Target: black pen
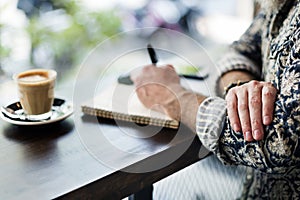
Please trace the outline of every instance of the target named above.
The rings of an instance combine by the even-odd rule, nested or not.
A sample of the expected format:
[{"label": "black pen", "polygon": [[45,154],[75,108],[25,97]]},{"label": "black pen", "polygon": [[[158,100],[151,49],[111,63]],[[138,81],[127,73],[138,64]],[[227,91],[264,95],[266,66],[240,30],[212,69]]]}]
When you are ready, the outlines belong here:
[{"label": "black pen", "polygon": [[[151,61],[153,65],[156,65],[158,61],[158,58],[156,53],[154,49],[151,44],[148,44],[147,47],[148,53],[150,57]],[[118,81],[119,83],[128,85],[132,85],[133,83],[130,77],[130,74],[125,74],[120,76],[119,75]],[[193,75],[183,74],[179,74],[180,77],[182,77],[190,79],[203,80],[208,77],[208,74],[204,75],[206,76]]]},{"label": "black pen", "polygon": [[[148,53],[150,57],[151,61],[153,65],[156,65],[158,61],[158,58],[154,49],[151,44],[148,44],[147,47]],[[208,77],[208,74],[207,74],[204,76],[197,75],[185,74],[179,74],[180,77],[188,78],[190,79],[203,80]]]},{"label": "black pen", "polygon": [[203,80],[207,78],[208,76],[208,74],[203,75],[205,76],[195,75],[181,74],[179,74],[179,77],[184,77],[185,78],[199,80]]},{"label": "black pen", "polygon": [[[151,44],[148,44],[147,47],[148,53],[150,57],[152,64],[155,65],[157,64],[158,60],[156,53],[154,49]],[[130,74],[124,74],[118,77],[118,82],[122,84],[131,85],[133,84],[133,82],[130,77]]]},{"label": "black pen", "polygon": [[147,47],[148,53],[150,57],[151,61],[153,65],[156,65],[158,61],[158,58],[154,49],[151,44],[148,44]]}]

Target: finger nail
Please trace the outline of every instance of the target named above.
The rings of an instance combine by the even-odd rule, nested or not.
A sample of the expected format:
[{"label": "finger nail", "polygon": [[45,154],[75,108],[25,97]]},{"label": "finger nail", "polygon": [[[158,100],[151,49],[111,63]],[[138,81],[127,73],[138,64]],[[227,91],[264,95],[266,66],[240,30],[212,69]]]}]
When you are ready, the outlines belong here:
[{"label": "finger nail", "polygon": [[261,132],[258,130],[254,130],[253,135],[253,136],[256,140],[260,139],[261,135]]},{"label": "finger nail", "polygon": [[235,132],[239,132],[240,130],[239,126],[237,125],[239,124],[234,124],[233,127]]},{"label": "finger nail", "polygon": [[271,118],[268,116],[264,116],[263,121],[264,124],[266,125],[270,123],[271,123]]},{"label": "finger nail", "polygon": [[245,134],[245,138],[248,142],[249,141],[252,139],[251,136],[251,132],[249,131],[248,130]]}]

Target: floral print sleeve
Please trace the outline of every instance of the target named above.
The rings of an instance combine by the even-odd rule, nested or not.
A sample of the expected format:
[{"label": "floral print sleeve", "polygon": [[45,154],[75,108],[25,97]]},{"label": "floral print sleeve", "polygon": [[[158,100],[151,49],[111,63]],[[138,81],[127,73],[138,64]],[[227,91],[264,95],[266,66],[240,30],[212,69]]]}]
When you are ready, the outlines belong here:
[{"label": "floral print sleeve", "polygon": [[[225,100],[217,97],[212,97],[208,99],[200,105],[197,120],[197,133],[202,143],[213,152],[226,164],[239,164],[251,167],[265,173],[286,173],[300,166],[300,64],[300,24],[299,1],[295,1],[294,6],[289,12],[284,21],[277,27],[278,16],[274,15],[270,15],[267,21],[265,29],[255,31],[250,28],[241,39],[241,41],[232,45],[236,55],[239,55],[250,60],[255,67],[245,69],[257,73],[261,72],[261,77],[265,80],[271,82],[277,88],[278,92],[275,104],[274,119],[271,125],[265,127],[265,138],[261,141],[245,142],[242,132],[234,132],[230,126],[229,120],[226,116],[226,110],[219,107],[225,106]],[[236,66],[227,65],[226,70],[234,69]],[[260,44],[254,44],[246,41],[255,41]],[[261,61],[257,60],[261,55]],[[249,62],[245,60],[246,66]],[[262,70],[259,66],[261,62]],[[235,55],[232,60],[236,59]],[[257,50],[261,47],[261,51]],[[257,40],[260,37],[261,41]]]},{"label": "floral print sleeve", "polygon": [[282,82],[276,102],[273,123],[265,128],[265,137],[263,141],[249,142],[245,142],[242,133],[236,133],[231,129],[228,117],[219,141],[219,152],[217,153],[224,162],[230,164],[240,164],[252,167],[263,172],[272,173],[285,173],[293,168],[299,168],[300,164],[300,95],[300,59],[294,64],[285,68],[280,81]]}]

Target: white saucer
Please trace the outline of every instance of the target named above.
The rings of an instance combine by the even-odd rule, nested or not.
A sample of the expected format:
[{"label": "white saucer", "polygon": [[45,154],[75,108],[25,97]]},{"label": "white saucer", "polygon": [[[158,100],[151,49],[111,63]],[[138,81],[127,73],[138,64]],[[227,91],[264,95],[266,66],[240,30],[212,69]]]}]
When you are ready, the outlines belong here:
[{"label": "white saucer", "polygon": [[[72,103],[68,102],[65,100],[57,98],[55,98],[53,103],[52,110],[52,114],[50,118],[46,120],[38,121],[33,121],[18,119],[14,119],[8,116],[2,112],[0,112],[0,117],[5,121],[12,124],[19,125],[33,126],[34,125],[41,125],[48,124],[61,121],[65,119],[70,116],[73,112],[73,107]],[[5,107],[12,109],[13,110],[20,115],[24,114],[24,112],[20,103],[21,102],[15,102]]]}]

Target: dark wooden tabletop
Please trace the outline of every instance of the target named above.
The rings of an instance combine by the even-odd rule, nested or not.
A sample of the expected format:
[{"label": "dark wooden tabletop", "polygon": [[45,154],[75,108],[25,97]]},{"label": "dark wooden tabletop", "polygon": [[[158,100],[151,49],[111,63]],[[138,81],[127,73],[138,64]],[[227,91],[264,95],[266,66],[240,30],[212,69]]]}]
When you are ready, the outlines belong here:
[{"label": "dark wooden tabletop", "polygon": [[[15,126],[0,119],[0,157],[1,161],[0,180],[0,199],[51,199],[55,198],[70,199],[120,199],[138,191],[171,174],[197,161],[208,153],[202,148],[197,136],[182,124],[178,130],[164,129],[148,126],[144,127],[134,124],[86,116],[81,113],[78,105],[74,105],[75,109],[74,115],[61,122],[42,126]],[[10,82],[1,85],[0,91],[2,96],[5,92],[11,93],[16,87]],[[1,104],[9,103],[10,99],[1,98]],[[64,91],[65,88],[58,88]]]}]

